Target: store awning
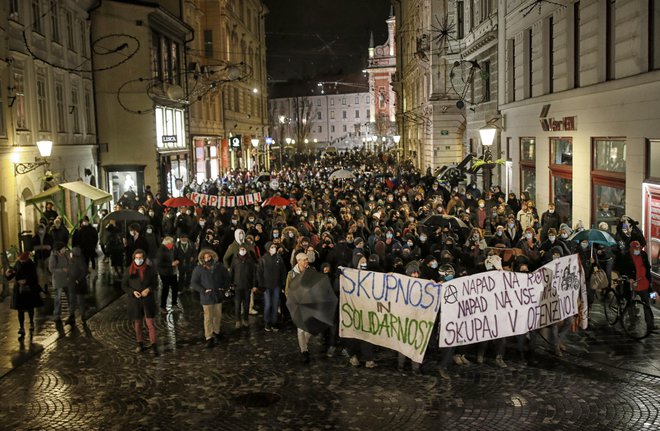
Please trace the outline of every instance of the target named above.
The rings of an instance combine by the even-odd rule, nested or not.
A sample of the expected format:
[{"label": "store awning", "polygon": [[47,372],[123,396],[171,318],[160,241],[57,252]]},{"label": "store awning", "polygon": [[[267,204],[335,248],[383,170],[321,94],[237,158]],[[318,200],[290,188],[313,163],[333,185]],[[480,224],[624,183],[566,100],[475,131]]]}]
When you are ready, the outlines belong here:
[{"label": "store awning", "polygon": [[64,190],[68,190],[91,200],[93,205],[97,205],[108,202],[112,199],[112,195],[103,190],[100,189],[81,181],[62,183],[30,198],[26,200],[26,204],[36,204],[50,199],[55,194]]}]

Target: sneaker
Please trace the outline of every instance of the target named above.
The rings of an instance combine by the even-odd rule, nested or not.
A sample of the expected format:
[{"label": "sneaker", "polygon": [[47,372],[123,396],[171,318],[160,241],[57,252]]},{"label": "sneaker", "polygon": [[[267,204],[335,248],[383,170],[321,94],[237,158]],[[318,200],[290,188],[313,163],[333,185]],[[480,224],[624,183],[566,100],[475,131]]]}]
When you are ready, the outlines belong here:
[{"label": "sneaker", "polygon": [[235,329],[241,329],[241,322],[239,321],[238,320],[235,324]]},{"label": "sneaker", "polygon": [[346,358],[349,358],[350,356],[348,352],[345,348],[342,348],[341,353],[342,356]]},{"label": "sneaker", "polygon": [[326,354],[326,355],[328,358],[332,358],[334,355],[336,350],[335,346],[330,346],[327,351]]},{"label": "sneaker", "polygon": [[365,368],[372,369],[377,367],[377,363],[376,365],[375,361],[366,361],[365,366]]},{"label": "sneaker", "polygon": [[272,330],[272,328],[270,324],[266,324],[264,329],[265,329],[266,332],[271,332]]},{"label": "sneaker", "polygon": [[457,365],[463,365],[463,362],[461,358],[461,355],[455,354],[452,358],[454,363]]},{"label": "sneaker", "polygon": [[274,332],[278,332],[279,330],[280,329],[276,326],[275,325],[271,325],[271,330]]},{"label": "sneaker", "polygon": [[463,365],[469,365],[472,363],[464,356],[466,355],[460,355],[460,358]]},{"label": "sneaker", "polygon": [[250,309],[249,311],[249,315],[257,315],[259,314],[257,310],[253,309]]},{"label": "sneaker", "polygon": [[134,353],[140,353],[144,351],[145,349],[145,347],[143,342],[139,342],[134,351],[136,352]]},{"label": "sneaker", "polygon": [[309,364],[310,360],[310,355],[308,351],[304,351],[303,353],[302,351],[302,360],[304,364]]},{"label": "sneaker", "polygon": [[352,366],[354,367],[358,367],[360,364],[360,362],[358,358],[355,355],[351,357],[349,361]]},{"label": "sneaker", "polygon": [[215,340],[214,338],[210,338],[206,340],[205,348],[208,348],[206,349],[212,348],[215,344]]},{"label": "sneaker", "polygon": [[507,366],[502,357],[501,356],[497,356],[495,360],[495,363],[497,367],[502,368],[507,368]]},{"label": "sneaker", "polygon": [[477,356],[477,360],[475,361],[479,364],[483,364],[484,360],[484,355],[480,353]]},{"label": "sneaker", "polygon": [[248,326],[249,328],[249,324],[247,320],[243,319],[242,322],[242,326],[247,328]]},{"label": "sneaker", "polygon": [[443,368],[440,368],[439,371],[439,375],[442,379],[449,380],[450,378],[450,376],[447,369]]}]

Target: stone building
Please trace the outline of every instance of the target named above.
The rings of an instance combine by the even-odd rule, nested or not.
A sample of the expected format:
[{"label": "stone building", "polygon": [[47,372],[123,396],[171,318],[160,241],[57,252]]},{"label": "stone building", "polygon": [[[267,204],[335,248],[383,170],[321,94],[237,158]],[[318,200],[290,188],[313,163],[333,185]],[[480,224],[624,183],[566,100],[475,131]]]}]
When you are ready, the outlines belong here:
[{"label": "stone building", "polygon": [[[34,232],[41,215],[36,208],[25,204],[25,200],[41,192],[50,185],[59,182],[82,180],[95,185],[97,176],[97,144],[92,73],[89,12],[94,5],[95,1],[23,1],[13,0],[0,3],[0,149],[0,248],[4,250],[19,243],[18,235],[21,230]],[[71,193],[63,197],[58,194],[52,197],[74,225],[79,215],[79,201]],[[45,160],[41,158],[36,144],[39,140],[52,142],[52,152]]]}]

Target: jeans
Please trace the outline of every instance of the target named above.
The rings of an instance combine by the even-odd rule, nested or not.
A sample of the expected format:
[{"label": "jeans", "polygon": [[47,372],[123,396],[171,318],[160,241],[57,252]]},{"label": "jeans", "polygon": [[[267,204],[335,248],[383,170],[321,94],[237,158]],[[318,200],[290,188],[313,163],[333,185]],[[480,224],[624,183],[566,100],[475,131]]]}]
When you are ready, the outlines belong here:
[{"label": "jeans", "polygon": [[267,324],[273,324],[277,323],[278,308],[280,295],[280,287],[272,289],[265,289],[264,294],[264,322]]},{"label": "jeans", "polygon": [[69,302],[69,317],[73,318],[75,314],[76,300],[77,299],[74,287],[64,286],[58,286],[55,292],[53,316],[59,319],[61,314],[61,297],[63,292],[64,292]]},{"label": "jeans", "polygon": [[161,308],[165,310],[167,303],[167,298],[171,288],[172,294],[172,299],[171,303],[173,307],[177,305],[178,290],[177,279],[177,275],[171,275],[165,276],[161,275],[162,288],[161,299]]},{"label": "jeans", "polygon": [[241,308],[243,311],[243,315],[242,319],[247,321],[249,314],[249,309],[250,289],[236,289],[234,299],[234,303],[235,321],[237,322],[241,321]]}]

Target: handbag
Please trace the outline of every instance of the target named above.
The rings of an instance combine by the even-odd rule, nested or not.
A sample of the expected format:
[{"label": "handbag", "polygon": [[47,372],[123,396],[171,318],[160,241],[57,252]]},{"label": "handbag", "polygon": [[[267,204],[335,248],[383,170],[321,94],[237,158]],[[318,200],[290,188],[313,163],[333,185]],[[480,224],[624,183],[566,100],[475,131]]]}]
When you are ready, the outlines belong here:
[{"label": "handbag", "polygon": [[595,268],[591,276],[590,281],[590,288],[598,292],[599,292],[609,287],[609,283],[606,275],[604,271],[597,268]]}]

